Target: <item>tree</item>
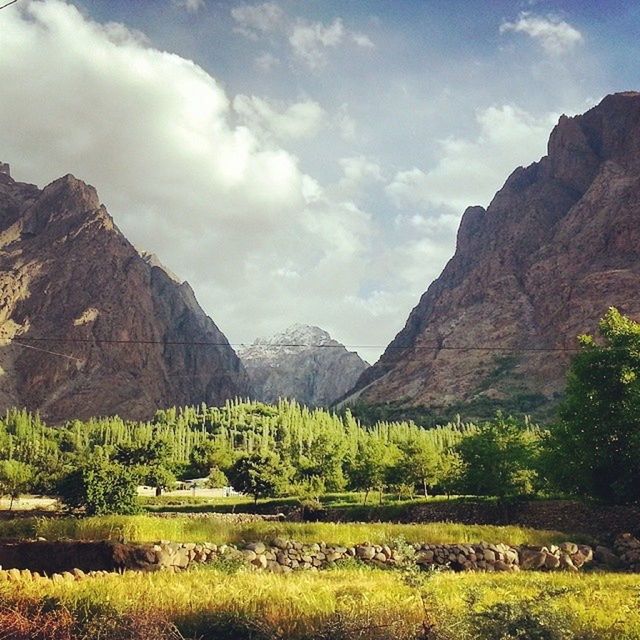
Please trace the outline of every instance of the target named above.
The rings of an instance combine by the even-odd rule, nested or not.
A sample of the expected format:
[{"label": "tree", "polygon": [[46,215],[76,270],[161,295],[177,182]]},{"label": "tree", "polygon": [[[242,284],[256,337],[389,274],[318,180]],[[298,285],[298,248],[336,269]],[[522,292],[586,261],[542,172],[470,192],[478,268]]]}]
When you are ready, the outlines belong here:
[{"label": "tree", "polygon": [[438,481],[439,462],[440,456],[433,442],[422,438],[416,438],[404,444],[401,448],[402,455],[399,465],[399,476],[404,483],[421,486],[424,496],[428,498],[428,489]]},{"label": "tree", "polygon": [[192,473],[197,477],[208,476],[213,468],[217,468],[224,472],[233,465],[235,457],[233,450],[228,443],[215,440],[205,440],[194,447],[191,453],[189,462]]},{"label": "tree", "polygon": [[172,446],[166,439],[158,438],[147,443],[136,445],[122,445],[117,448],[114,457],[115,461],[124,465],[133,470],[141,483],[154,487],[156,496],[160,496],[163,490],[167,489],[175,484],[176,478],[170,467],[170,462],[172,450]]},{"label": "tree", "polygon": [[217,489],[226,487],[229,485],[229,481],[225,473],[218,467],[213,466],[210,471],[207,482],[207,486],[210,488]]},{"label": "tree", "polygon": [[227,473],[234,489],[253,496],[256,504],[259,498],[272,497],[278,495],[290,478],[291,471],[280,459],[275,453],[267,452],[241,456]]},{"label": "tree", "polygon": [[568,375],[565,400],[561,408],[558,423],[552,428],[547,442],[550,452],[552,474],[561,489],[614,502],[628,502],[640,499],[640,324],[623,315],[616,308],[610,308],[599,324],[602,345],[589,335],[580,336],[581,351],[573,358]]},{"label": "tree", "polygon": [[481,425],[477,431],[464,437],[456,448],[464,466],[462,482],[467,492],[479,495],[491,495],[501,497],[527,494],[532,492],[536,473],[535,469],[536,437],[534,433],[518,424],[513,418],[505,418],[499,413],[494,420]]},{"label": "tree", "polygon": [[391,445],[378,438],[369,435],[359,442],[357,450],[349,465],[348,472],[351,488],[358,490],[365,491],[364,504],[366,504],[369,493],[373,489],[377,489],[381,495],[387,480],[388,470],[398,456],[398,450],[395,445]]},{"label": "tree", "polygon": [[34,478],[34,469],[29,465],[16,460],[2,460],[0,463],[0,495],[8,495],[10,498],[10,510],[12,509],[14,500],[30,489]]},{"label": "tree", "polygon": [[81,509],[88,515],[129,514],[138,512],[137,493],[137,478],[135,472],[120,464],[106,461],[102,459],[94,459],[84,466],[73,471],[64,477],[58,488],[58,494],[65,505],[70,509],[74,510]]}]

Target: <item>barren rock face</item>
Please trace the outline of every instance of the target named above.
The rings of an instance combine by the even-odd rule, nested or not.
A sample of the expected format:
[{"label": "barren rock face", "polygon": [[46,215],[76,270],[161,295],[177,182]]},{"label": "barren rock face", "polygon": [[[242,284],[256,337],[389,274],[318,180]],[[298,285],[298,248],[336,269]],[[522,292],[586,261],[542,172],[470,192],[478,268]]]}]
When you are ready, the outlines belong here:
[{"label": "barren rock face", "polygon": [[[34,186],[15,182],[6,171],[0,171],[0,410],[16,405],[39,411],[51,421],[111,414],[137,419],[150,417],[158,407],[204,402],[217,403],[248,392],[248,377],[235,353],[211,319],[201,310],[188,283],[179,283],[156,262],[141,256],[120,232],[91,187],[69,175],[59,179],[41,190]],[[217,346],[192,344],[215,342]]]},{"label": "barren rock face", "polygon": [[255,398],[268,403],[276,402],[280,398],[292,398],[310,406],[328,406],[351,389],[360,375],[369,365],[355,353],[351,352],[320,328],[303,325],[294,325],[285,331],[268,339],[257,340],[251,345],[239,350],[240,357],[250,377]]},{"label": "barren rock face", "polygon": [[608,96],[599,105],[579,117],[562,117],[550,136],[547,156],[528,167],[516,169],[485,211],[481,206],[466,210],[459,229],[455,255],[414,308],[405,325],[378,362],[361,376],[351,396],[369,403],[395,402],[402,406],[445,407],[453,403],[533,397],[543,406],[563,392],[570,354],[543,349],[575,348],[577,334],[596,331],[598,321],[612,304],[635,319],[640,317],[640,93],[625,93]]}]

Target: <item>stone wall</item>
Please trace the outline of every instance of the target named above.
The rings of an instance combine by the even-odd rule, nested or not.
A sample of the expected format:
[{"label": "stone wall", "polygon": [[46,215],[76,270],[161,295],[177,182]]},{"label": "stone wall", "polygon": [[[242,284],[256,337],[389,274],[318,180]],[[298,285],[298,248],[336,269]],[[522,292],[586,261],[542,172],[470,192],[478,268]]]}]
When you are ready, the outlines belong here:
[{"label": "stone wall", "polygon": [[552,571],[557,570],[575,572],[591,564],[602,568],[640,571],[640,541],[628,533],[618,538],[613,549],[598,546],[595,551],[589,546],[566,542],[559,545],[513,547],[502,544],[423,544],[377,545],[366,543],[350,546],[329,545],[324,542],[309,544],[277,538],[270,544],[255,542],[239,545],[161,542],[153,545],[139,545],[99,542],[29,542],[0,544],[0,578],[18,578],[24,572],[31,576],[49,575],[63,576],[67,579],[79,579],[89,575],[100,575],[106,571],[141,570],[146,571],[180,571],[199,565],[244,565],[251,569],[287,573],[299,570],[317,571],[349,562],[359,562],[385,568],[417,566],[423,569],[446,569],[456,571],[515,572],[522,570]]}]

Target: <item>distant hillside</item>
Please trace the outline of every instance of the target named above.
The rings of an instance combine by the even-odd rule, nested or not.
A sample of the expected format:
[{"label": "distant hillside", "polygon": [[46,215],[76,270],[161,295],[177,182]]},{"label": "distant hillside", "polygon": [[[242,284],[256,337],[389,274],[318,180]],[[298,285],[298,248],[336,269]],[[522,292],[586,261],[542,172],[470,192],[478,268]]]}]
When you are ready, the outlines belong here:
[{"label": "distant hillside", "polygon": [[[8,165],[0,164],[0,412],[13,405],[38,410],[51,421],[118,413],[125,418],[148,418],[160,407],[204,402],[214,404],[248,392],[248,379],[240,361],[222,333],[198,305],[191,287],[165,270],[154,256],[140,255],[117,228],[92,187],[68,174],[42,189],[12,180]],[[186,344],[207,342],[218,346]]]},{"label": "distant hillside", "polygon": [[354,352],[350,352],[338,342],[332,339],[328,333],[317,327],[298,324],[267,339],[258,339],[252,345],[239,349],[238,353],[249,375],[255,399],[269,403],[275,402],[280,398],[293,398],[310,406],[329,406],[353,386],[360,375],[369,365]]},{"label": "distant hillside", "polygon": [[563,392],[570,353],[562,350],[575,348],[577,334],[596,331],[598,321],[612,304],[636,320],[640,319],[640,93],[630,92],[608,96],[596,107],[577,117],[562,116],[550,136],[547,156],[528,167],[516,169],[486,209],[478,206],[466,209],[459,229],[456,252],[440,276],[428,289],[410,315],[405,326],[375,365],[363,373],[349,397],[348,402],[436,409],[474,407],[485,412],[500,406],[543,412]]}]

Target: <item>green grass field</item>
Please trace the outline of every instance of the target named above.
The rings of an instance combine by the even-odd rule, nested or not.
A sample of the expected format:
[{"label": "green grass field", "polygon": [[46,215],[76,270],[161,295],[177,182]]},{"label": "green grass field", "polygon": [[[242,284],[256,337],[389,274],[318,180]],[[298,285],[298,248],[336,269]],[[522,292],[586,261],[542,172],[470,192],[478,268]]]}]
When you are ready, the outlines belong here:
[{"label": "green grass field", "polygon": [[[513,640],[640,640],[640,584],[636,576],[607,574],[580,575],[531,573],[523,574],[427,574],[417,582],[398,572],[354,568],[316,573],[298,573],[285,576],[253,572],[228,574],[210,568],[178,574],[124,574],[60,584],[48,582],[0,583],[0,624],[7,637],[18,640],[29,638],[84,638],[152,640],[195,638],[223,640]],[[68,626],[69,634],[54,633],[55,625]],[[49,635],[37,635],[44,629],[49,629]]]},{"label": "green grass field", "polygon": [[245,541],[268,541],[278,536],[309,543],[324,541],[329,544],[351,545],[364,542],[379,544],[387,543],[401,537],[411,542],[449,543],[499,542],[512,545],[557,543],[569,540],[576,542],[591,542],[587,537],[563,532],[539,530],[516,526],[468,525],[453,523],[404,524],[382,523],[319,523],[259,522],[239,524],[208,518],[192,518],[182,517],[160,518],[147,515],[133,516],[111,516],[87,518],[26,518],[0,522],[0,538],[32,538],[40,536],[50,540],[68,539],[91,540],[121,540],[129,542],[152,542],[156,541],[234,543]]}]

